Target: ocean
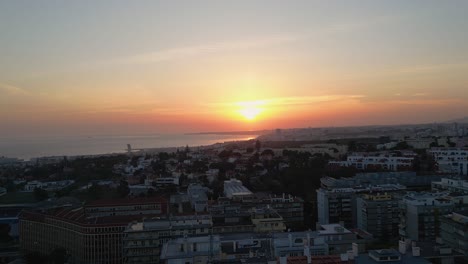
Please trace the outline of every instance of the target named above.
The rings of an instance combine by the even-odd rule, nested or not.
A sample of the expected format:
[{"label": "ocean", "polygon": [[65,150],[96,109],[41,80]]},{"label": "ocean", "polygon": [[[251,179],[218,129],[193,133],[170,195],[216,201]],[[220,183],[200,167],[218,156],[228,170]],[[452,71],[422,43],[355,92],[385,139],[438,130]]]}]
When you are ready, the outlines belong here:
[{"label": "ocean", "polygon": [[151,148],[182,147],[187,145],[191,147],[232,141],[247,140],[257,137],[257,135],[226,135],[204,134],[154,134],[152,135],[125,135],[117,136],[113,135],[87,136],[73,136],[51,137],[27,138],[18,138],[14,139],[8,138],[0,138],[0,157],[2,156],[27,160],[35,157],[54,156],[96,155],[97,154],[122,153],[126,152],[127,148],[127,144],[131,144],[132,149]]}]

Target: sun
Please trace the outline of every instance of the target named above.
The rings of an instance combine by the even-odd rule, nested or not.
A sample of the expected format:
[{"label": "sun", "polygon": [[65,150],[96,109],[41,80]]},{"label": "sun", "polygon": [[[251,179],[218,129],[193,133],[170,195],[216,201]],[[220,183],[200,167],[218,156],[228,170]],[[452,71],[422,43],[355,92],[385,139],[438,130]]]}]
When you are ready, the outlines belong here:
[{"label": "sun", "polygon": [[242,116],[248,120],[255,120],[257,116],[261,113],[262,109],[252,106],[250,107],[246,107],[240,110],[239,111]]},{"label": "sun", "polygon": [[247,120],[249,121],[253,121],[254,120],[263,112],[264,108],[260,107],[264,104],[262,101],[252,101],[248,102],[241,102],[237,103],[238,107],[238,113]]}]

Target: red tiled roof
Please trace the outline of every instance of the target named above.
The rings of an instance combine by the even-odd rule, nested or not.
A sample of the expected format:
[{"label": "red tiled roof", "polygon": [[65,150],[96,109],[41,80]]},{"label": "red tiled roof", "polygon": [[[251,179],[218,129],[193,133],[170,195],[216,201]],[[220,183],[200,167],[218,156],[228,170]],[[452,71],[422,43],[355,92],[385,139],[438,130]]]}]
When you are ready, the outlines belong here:
[{"label": "red tiled roof", "polygon": [[20,214],[20,219],[24,219],[33,221],[44,222],[46,218],[56,219],[75,224],[82,226],[114,226],[118,225],[120,226],[124,226],[131,222],[136,220],[140,221],[145,218],[158,217],[162,216],[159,214],[135,215],[108,216],[98,217],[86,217],[83,208],[74,209],[66,208],[61,208],[59,209],[53,209],[46,212],[24,211]]},{"label": "red tiled roof", "polygon": [[130,205],[155,204],[167,203],[168,202],[166,198],[160,197],[139,197],[137,198],[131,198],[109,199],[104,199],[93,201],[87,204],[86,207],[96,207],[113,206]]}]

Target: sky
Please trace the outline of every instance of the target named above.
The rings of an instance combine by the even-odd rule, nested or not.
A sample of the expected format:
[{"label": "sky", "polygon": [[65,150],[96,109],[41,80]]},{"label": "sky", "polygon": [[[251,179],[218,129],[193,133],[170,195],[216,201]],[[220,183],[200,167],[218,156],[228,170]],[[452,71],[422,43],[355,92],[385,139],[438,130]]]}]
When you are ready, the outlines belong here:
[{"label": "sky", "polygon": [[468,1],[459,0],[447,1],[416,0],[412,1],[123,1],[48,1],[0,0],[0,137],[44,135],[60,135],[162,133],[271,129],[277,128],[422,123],[438,122],[466,116],[468,112]]}]

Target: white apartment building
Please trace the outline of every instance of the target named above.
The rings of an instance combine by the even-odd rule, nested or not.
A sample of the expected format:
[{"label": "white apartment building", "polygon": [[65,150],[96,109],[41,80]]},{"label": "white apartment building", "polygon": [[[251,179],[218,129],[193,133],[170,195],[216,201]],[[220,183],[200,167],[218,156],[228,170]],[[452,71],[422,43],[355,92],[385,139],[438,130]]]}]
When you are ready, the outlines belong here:
[{"label": "white apartment building", "polygon": [[353,153],[347,157],[347,161],[330,161],[329,164],[330,166],[345,167],[354,167],[359,170],[374,169],[380,169],[392,171],[398,171],[411,170],[414,158],[415,157],[405,156],[401,157],[399,156],[395,156],[392,154],[370,154]]},{"label": "white apartment building", "polygon": [[468,175],[468,149],[456,148],[435,148],[428,151],[433,155],[438,167],[438,171],[444,173],[452,173],[460,175]]}]

